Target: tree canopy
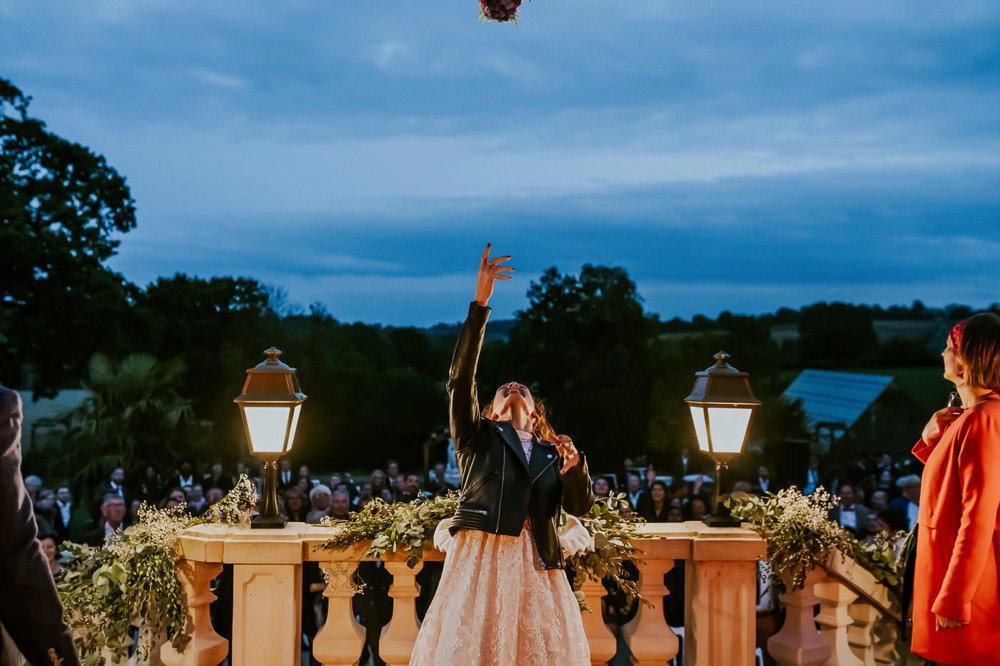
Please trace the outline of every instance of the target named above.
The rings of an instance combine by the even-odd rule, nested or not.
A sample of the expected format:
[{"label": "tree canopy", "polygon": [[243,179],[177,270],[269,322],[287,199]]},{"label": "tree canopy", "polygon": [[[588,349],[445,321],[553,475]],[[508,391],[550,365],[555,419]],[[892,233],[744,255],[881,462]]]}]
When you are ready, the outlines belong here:
[{"label": "tree canopy", "polygon": [[10,372],[20,363],[28,362],[34,372],[33,387],[42,392],[51,392],[78,376],[92,353],[106,337],[120,335],[114,324],[124,323],[125,281],[103,264],[115,251],[120,241],[116,236],[132,230],[136,224],[135,206],[125,179],[100,156],[47,130],[45,123],[29,115],[30,98],[8,80],[0,78],[0,263],[4,268],[4,278],[0,283],[0,333],[6,340],[0,366]]}]

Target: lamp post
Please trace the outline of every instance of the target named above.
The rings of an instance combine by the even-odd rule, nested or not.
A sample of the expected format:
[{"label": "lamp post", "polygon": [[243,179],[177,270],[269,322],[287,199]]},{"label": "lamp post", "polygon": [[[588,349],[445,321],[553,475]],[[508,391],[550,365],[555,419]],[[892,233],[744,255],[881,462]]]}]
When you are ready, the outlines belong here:
[{"label": "lamp post", "polygon": [[728,468],[728,461],[742,453],[748,434],[754,410],[762,403],[752,393],[747,373],[741,372],[728,364],[729,355],[721,351],[714,356],[716,363],[704,371],[696,373],[696,380],[691,393],[685,400],[690,408],[700,450],[712,457],[716,465],[716,478],[712,514],[702,520],[705,524],[714,527],[739,527],[739,521],[733,519],[720,503],[720,493]]},{"label": "lamp post", "polygon": [[263,506],[259,515],[252,519],[251,528],[284,528],[285,522],[278,513],[277,498],[277,460],[290,451],[293,444],[302,404],[307,399],[299,387],[295,369],[280,361],[281,350],[271,347],[264,352],[267,360],[248,370],[243,392],[233,401],[239,406],[250,453],[263,461]]}]

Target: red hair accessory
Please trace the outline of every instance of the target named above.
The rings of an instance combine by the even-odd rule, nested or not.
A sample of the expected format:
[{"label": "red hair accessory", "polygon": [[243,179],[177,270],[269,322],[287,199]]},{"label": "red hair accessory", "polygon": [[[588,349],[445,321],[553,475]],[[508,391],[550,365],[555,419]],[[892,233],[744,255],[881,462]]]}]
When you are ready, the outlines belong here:
[{"label": "red hair accessory", "polygon": [[963,320],[955,325],[950,331],[949,336],[951,340],[953,348],[956,354],[961,354],[961,345],[963,332],[968,320]]}]

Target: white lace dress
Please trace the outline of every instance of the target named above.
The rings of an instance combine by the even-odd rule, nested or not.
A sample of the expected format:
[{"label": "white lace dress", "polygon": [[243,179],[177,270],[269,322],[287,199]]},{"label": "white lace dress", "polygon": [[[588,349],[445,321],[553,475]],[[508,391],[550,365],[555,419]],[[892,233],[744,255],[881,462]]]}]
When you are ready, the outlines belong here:
[{"label": "white lace dress", "polygon": [[[448,548],[441,579],[434,598],[425,616],[410,659],[411,666],[551,666],[588,666],[591,660],[579,608],[563,569],[536,569],[537,552],[527,520],[519,536],[504,536],[473,530],[460,530]],[[530,460],[531,439],[521,441]]]}]

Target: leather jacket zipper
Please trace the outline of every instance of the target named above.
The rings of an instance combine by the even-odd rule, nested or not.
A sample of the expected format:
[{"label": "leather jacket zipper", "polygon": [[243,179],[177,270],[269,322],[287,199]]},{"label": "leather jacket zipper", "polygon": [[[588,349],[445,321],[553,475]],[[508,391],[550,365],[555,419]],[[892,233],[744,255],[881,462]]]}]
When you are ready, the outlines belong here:
[{"label": "leather jacket zipper", "polygon": [[502,505],[503,491],[506,467],[507,447],[503,445],[503,460],[501,470],[500,492],[497,507],[497,516],[496,531],[499,532],[501,512],[502,512]]},{"label": "leather jacket zipper", "polygon": [[456,511],[476,513],[483,515],[488,515],[488,511],[481,509],[468,508],[462,507],[458,507]]},{"label": "leather jacket zipper", "polygon": [[544,469],[532,479],[530,480],[533,485],[545,472],[549,470],[558,459],[559,458],[554,458],[543,468]]}]

